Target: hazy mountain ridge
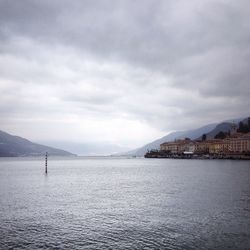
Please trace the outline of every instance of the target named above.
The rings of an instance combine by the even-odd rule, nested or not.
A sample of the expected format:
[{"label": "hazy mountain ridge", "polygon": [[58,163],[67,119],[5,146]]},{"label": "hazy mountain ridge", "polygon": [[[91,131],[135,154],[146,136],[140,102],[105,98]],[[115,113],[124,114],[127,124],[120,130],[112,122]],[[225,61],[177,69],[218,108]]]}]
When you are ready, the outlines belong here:
[{"label": "hazy mountain ridge", "polygon": [[221,131],[226,132],[228,132],[233,124],[237,124],[241,121],[244,121],[248,118],[237,118],[218,123],[209,124],[196,129],[184,131],[179,131],[173,132],[161,138],[154,141],[134,150],[125,153],[122,155],[125,155],[144,156],[147,151],[160,148],[160,144],[168,141],[172,141],[176,139],[186,138],[187,137],[193,140],[198,139],[200,139],[203,134],[206,134],[208,139],[212,139],[217,134]]},{"label": "hazy mountain ridge", "polygon": [[[109,155],[116,151],[122,150],[122,148],[112,144],[99,145],[82,143],[59,143],[51,142],[49,146],[45,146],[41,144],[34,143],[24,138],[18,136],[14,136],[0,130],[0,156],[35,156],[44,155],[47,151],[50,155],[63,156],[70,156],[74,155],[66,150],[74,152],[79,151],[81,155]],[[185,131],[179,131],[173,132],[165,136],[134,150],[128,151],[125,153],[115,153],[115,155],[122,155],[129,156],[133,155],[138,156],[143,156],[149,150],[155,149],[159,149],[161,143],[187,137],[191,139],[200,139],[203,134],[207,134],[207,139],[212,139],[217,134],[221,131],[224,132],[228,132],[233,124],[238,124],[238,122],[242,121],[245,123],[247,122],[247,118],[238,118],[219,123],[209,124],[199,128]],[[64,150],[58,149],[59,148],[64,148]],[[127,149],[123,148],[123,152]]]},{"label": "hazy mountain ridge", "polygon": [[37,156],[44,155],[46,151],[47,152],[51,155],[58,156],[71,156],[75,155],[71,153],[64,150],[59,149],[46,146],[40,144],[34,143],[24,138],[17,136],[12,135],[7,133],[0,130],[0,157],[25,156]]},{"label": "hazy mountain ridge", "polygon": [[61,148],[61,149],[75,153],[80,156],[107,156],[111,154],[115,154],[127,151],[129,151],[131,148],[126,147],[106,142],[92,143],[84,142],[80,143],[63,141],[39,141],[39,143],[47,145],[52,147]]},{"label": "hazy mountain ridge", "polygon": [[[206,134],[206,139],[213,139],[218,133],[222,131],[222,132],[226,132],[230,131],[231,128],[234,123],[228,122],[223,122],[219,124],[213,129],[213,130],[207,133]],[[202,139],[202,135],[197,138],[198,139]]]}]

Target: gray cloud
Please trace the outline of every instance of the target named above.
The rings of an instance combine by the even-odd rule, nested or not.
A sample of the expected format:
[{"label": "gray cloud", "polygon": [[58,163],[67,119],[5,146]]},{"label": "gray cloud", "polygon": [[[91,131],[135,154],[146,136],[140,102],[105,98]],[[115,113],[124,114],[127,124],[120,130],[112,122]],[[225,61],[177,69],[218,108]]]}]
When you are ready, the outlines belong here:
[{"label": "gray cloud", "polygon": [[[150,0],[142,1],[0,1],[0,90],[1,104],[0,109],[6,130],[15,119],[38,119],[39,115],[45,120],[58,119],[62,125],[72,119],[79,123],[88,123],[90,128],[96,122],[115,125],[124,124],[124,137],[102,130],[105,136],[117,141],[129,136],[133,127],[142,126],[140,138],[145,137],[145,141],[139,138],[137,143],[143,143],[152,138],[144,135],[160,136],[171,130],[190,128],[219,120],[248,115],[250,104],[250,72],[250,4],[248,0],[232,1],[197,0],[189,1],[154,1]],[[80,125],[75,131],[81,131]],[[37,132],[42,129],[38,125]],[[65,125],[67,131],[71,128]],[[94,129],[90,134],[94,134]]]}]

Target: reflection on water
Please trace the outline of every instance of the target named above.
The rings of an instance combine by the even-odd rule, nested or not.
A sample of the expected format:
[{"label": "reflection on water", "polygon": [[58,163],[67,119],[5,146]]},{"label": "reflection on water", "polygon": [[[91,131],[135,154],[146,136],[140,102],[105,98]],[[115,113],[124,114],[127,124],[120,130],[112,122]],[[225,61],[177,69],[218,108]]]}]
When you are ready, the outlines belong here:
[{"label": "reflection on water", "polygon": [[238,161],[220,161],[149,159],[111,159],[107,158],[89,159],[82,158],[70,159],[50,159],[48,163],[48,175],[44,175],[44,159],[0,159],[0,237],[1,249],[36,249],[40,248],[61,249],[189,249],[245,249],[250,248],[250,162]]}]

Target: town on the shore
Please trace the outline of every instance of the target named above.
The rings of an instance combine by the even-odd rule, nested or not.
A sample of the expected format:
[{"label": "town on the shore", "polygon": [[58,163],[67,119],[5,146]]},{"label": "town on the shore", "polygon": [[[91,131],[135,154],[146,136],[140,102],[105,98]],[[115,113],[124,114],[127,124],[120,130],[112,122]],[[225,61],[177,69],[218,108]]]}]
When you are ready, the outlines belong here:
[{"label": "town on the shore", "polygon": [[166,158],[189,159],[241,159],[250,160],[250,117],[246,125],[241,122],[237,125],[232,125],[231,129],[227,132],[220,131],[213,139],[207,139],[205,134],[202,135],[200,139],[192,140],[188,138],[180,139],[174,141],[162,143],[160,146],[160,150],[153,150],[149,151],[145,154],[145,158]]}]

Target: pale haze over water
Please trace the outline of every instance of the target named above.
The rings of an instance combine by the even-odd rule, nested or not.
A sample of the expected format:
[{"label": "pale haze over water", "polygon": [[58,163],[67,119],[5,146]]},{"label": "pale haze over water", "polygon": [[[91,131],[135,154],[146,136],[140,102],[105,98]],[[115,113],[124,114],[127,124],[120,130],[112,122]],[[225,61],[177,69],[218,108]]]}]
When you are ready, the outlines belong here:
[{"label": "pale haze over water", "polygon": [[58,249],[228,249],[250,249],[250,169],[248,161],[188,160],[95,158],[61,158],[49,159],[49,171],[47,177],[44,173],[44,159],[14,158],[1,158],[0,163],[0,237],[1,249],[37,249],[41,248]]}]

